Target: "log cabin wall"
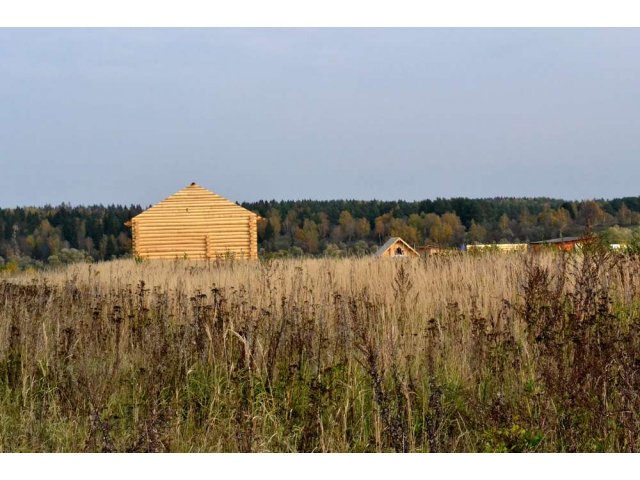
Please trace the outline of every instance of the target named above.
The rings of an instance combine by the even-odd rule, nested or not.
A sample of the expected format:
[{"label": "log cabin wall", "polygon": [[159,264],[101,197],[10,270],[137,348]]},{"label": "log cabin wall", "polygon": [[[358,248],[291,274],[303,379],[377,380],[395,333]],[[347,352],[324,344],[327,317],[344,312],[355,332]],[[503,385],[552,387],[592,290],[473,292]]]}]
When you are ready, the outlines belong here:
[{"label": "log cabin wall", "polygon": [[214,259],[218,258],[257,259],[257,221],[258,215],[196,184],[192,184],[141,213],[131,220],[134,255],[141,258],[154,259]]}]

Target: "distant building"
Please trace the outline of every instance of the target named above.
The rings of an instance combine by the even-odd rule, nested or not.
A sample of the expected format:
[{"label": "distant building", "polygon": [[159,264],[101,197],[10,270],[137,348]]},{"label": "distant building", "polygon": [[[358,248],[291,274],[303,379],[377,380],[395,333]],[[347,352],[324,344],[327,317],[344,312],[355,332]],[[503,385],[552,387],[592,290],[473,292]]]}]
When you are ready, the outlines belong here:
[{"label": "distant building", "polygon": [[421,255],[416,250],[399,237],[391,237],[374,253],[374,257],[418,257]]},{"label": "distant building", "polygon": [[419,246],[418,245],[415,249],[420,255],[424,256],[428,256],[444,254],[452,252],[452,248],[446,248],[436,245],[430,244]]},{"label": "distant building", "polygon": [[519,243],[515,244],[474,244],[466,245],[466,251],[481,251],[494,250],[502,252],[527,251],[529,245],[525,243]]},{"label": "distant building", "polygon": [[531,251],[538,251],[544,247],[555,248],[569,252],[581,247],[585,244],[591,242],[592,239],[585,237],[563,237],[533,242],[529,243]]},{"label": "distant building", "polygon": [[134,217],[124,224],[132,228],[133,252],[136,257],[151,259],[211,259],[222,258],[257,259],[257,223],[258,215],[196,184],[193,183]]}]

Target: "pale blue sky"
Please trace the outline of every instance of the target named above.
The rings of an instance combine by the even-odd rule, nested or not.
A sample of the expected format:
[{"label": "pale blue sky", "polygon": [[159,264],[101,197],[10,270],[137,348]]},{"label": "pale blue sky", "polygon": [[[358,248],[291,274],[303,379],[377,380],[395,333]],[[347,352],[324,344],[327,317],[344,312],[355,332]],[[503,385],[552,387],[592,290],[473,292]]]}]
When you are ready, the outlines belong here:
[{"label": "pale blue sky", "polygon": [[49,204],[153,203],[194,181],[236,201],[309,198],[414,199],[462,196],[548,196],[572,199],[640,195],[640,30],[636,29],[105,29],[0,29],[0,207]]}]

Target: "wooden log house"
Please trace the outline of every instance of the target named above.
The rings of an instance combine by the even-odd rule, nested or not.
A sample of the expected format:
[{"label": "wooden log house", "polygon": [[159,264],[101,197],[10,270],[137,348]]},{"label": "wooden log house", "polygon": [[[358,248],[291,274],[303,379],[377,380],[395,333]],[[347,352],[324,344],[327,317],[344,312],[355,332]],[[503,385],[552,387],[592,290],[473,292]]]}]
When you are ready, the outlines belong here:
[{"label": "wooden log house", "polygon": [[134,217],[125,224],[132,228],[133,252],[136,257],[147,259],[216,259],[223,258],[246,259],[257,259],[257,225],[258,215],[194,183],[165,199]]},{"label": "wooden log house", "polygon": [[374,253],[374,257],[418,257],[421,255],[400,237],[391,237]]}]

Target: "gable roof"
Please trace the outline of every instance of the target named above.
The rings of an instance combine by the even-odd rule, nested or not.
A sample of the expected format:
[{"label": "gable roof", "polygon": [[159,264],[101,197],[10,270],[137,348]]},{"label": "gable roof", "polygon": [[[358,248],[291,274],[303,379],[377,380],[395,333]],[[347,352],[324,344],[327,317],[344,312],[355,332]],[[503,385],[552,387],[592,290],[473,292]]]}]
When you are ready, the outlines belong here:
[{"label": "gable roof", "polygon": [[259,218],[259,215],[209,190],[208,190],[193,182],[193,183],[145,210],[139,214],[133,217],[130,221],[148,216],[164,210],[171,210],[190,209],[208,213],[215,213],[216,209],[224,208],[226,213],[253,215]]},{"label": "gable roof", "polygon": [[398,237],[391,237],[374,253],[374,257],[379,257],[381,256],[398,241],[402,243],[405,247],[414,253],[419,257],[419,253],[408,244],[402,238]]},{"label": "gable roof", "polygon": [[564,237],[560,238],[556,238],[552,239],[530,242],[530,244],[550,244],[565,243],[583,241],[587,241],[590,239],[583,237]]}]

